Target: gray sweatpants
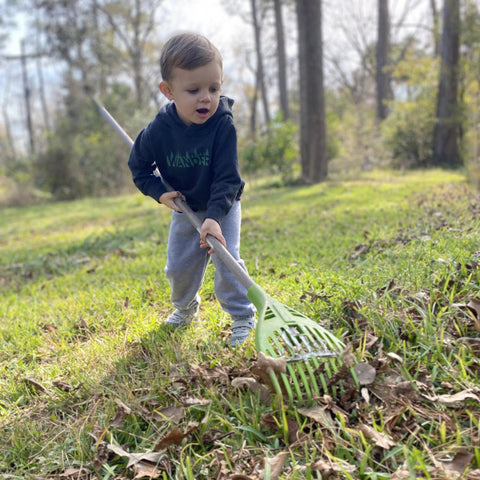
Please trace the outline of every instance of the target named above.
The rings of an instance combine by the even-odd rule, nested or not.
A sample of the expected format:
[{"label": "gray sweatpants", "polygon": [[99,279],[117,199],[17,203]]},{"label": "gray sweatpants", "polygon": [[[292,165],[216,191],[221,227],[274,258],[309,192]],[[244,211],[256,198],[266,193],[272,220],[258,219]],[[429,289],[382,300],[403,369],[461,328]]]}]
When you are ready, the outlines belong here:
[{"label": "gray sweatpants", "polygon": [[[172,217],[168,243],[167,264],[165,268],[165,273],[171,287],[171,301],[176,309],[185,309],[192,305],[196,295],[202,284],[205,272],[210,259],[207,249],[200,248],[200,236],[184,214],[174,211]],[[222,308],[235,320],[254,316],[256,309],[248,299],[246,295],[246,290],[243,286],[214,253],[211,258],[215,267],[214,280],[215,294]],[[241,208],[240,202],[236,201],[227,215],[221,223],[222,232],[226,240],[227,249],[244,269],[245,265],[239,256],[240,242]],[[202,212],[196,213],[202,218]]]}]

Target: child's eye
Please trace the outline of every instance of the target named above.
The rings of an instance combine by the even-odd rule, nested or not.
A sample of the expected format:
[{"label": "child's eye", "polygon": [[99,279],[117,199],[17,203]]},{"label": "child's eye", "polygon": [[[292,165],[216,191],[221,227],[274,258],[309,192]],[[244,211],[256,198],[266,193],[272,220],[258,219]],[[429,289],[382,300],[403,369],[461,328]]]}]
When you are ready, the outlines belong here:
[{"label": "child's eye", "polygon": [[198,89],[190,89],[189,88],[188,93],[193,94],[194,94],[198,93]]},{"label": "child's eye", "polygon": [[210,93],[215,93],[219,91],[219,88],[215,87],[211,87],[210,89]]}]

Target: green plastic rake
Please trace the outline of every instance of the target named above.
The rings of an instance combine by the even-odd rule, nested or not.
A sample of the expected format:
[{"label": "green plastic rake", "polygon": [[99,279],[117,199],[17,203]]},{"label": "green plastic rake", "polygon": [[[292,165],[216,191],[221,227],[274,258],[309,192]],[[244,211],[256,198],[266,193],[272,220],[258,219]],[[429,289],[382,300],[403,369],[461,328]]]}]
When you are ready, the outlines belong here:
[{"label": "green plastic rake", "polygon": [[[345,346],[340,339],[311,319],[273,299],[257,284],[252,279],[220,242],[212,236],[208,236],[207,241],[215,252],[246,289],[248,298],[257,308],[257,324],[255,334],[255,343],[257,351],[274,358],[285,357],[287,363],[286,372],[276,373],[270,370],[268,373],[273,387],[280,398],[285,398],[290,404],[311,403],[315,397],[330,392],[329,380],[341,367],[341,354]],[[99,112],[117,131],[131,149],[133,141],[103,106],[94,100]],[[196,229],[200,232],[202,222],[182,198],[176,198],[175,203]]]}]

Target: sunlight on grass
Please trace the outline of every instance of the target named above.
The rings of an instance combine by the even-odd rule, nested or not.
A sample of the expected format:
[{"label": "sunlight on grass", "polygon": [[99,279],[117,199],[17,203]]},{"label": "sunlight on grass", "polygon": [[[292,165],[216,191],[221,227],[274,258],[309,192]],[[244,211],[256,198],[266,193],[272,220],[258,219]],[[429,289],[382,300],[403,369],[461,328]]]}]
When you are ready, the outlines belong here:
[{"label": "sunlight on grass", "polygon": [[[252,278],[276,299],[307,315],[339,336],[351,347],[354,361],[370,364],[377,372],[375,383],[350,391],[351,398],[316,398],[317,416],[309,417],[273,398],[271,402],[262,402],[260,394],[231,387],[234,378],[251,378],[257,354],[252,343],[236,352],[226,347],[230,322],[214,298],[212,265],[208,268],[202,292],[201,319],[182,332],[171,332],[162,325],[171,310],[168,284],[164,276],[170,212],[140,195],[4,209],[0,218],[0,372],[0,429],[2,436],[0,471],[10,479],[62,474],[69,469],[86,470],[102,479],[132,475],[127,458],[111,453],[109,443],[133,452],[149,452],[177,426],[187,436],[177,445],[171,444],[160,462],[163,478],[217,479],[219,470],[250,474],[282,451],[288,452],[282,479],[318,478],[327,464],[346,478],[388,478],[397,470],[415,476],[430,475],[438,459],[452,458],[463,448],[471,452],[470,469],[480,469],[480,452],[471,446],[478,435],[479,406],[476,400],[480,359],[464,340],[478,338],[475,312],[466,304],[479,293],[480,265],[478,198],[458,173],[433,171],[410,173],[371,172],[353,180],[335,179],[315,186],[275,189],[247,188],[243,203],[242,254]],[[394,439],[394,446],[382,446],[383,434]]]}]

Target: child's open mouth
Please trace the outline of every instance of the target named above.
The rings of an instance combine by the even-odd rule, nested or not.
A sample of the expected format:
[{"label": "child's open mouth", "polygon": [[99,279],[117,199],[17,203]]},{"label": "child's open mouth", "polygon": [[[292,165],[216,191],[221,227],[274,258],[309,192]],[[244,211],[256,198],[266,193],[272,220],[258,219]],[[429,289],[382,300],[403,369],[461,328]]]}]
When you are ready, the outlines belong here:
[{"label": "child's open mouth", "polygon": [[206,108],[199,108],[201,109],[197,109],[197,113],[201,116],[204,116],[208,115],[209,110]]}]

